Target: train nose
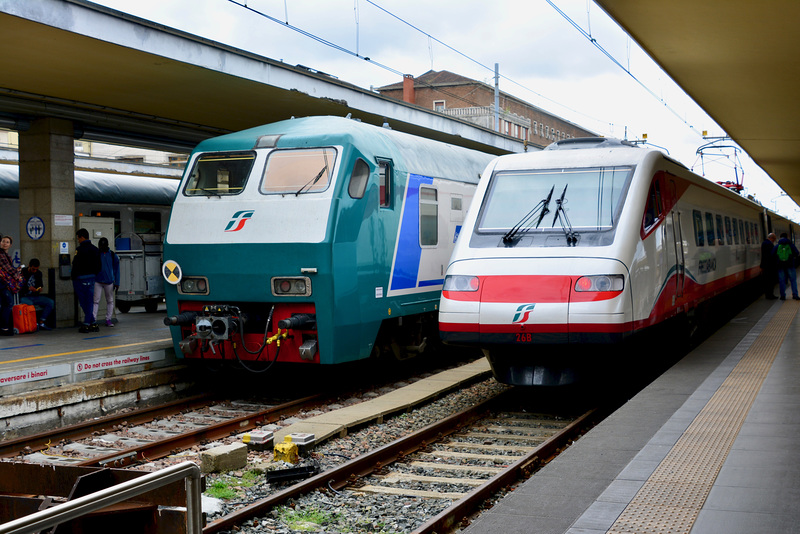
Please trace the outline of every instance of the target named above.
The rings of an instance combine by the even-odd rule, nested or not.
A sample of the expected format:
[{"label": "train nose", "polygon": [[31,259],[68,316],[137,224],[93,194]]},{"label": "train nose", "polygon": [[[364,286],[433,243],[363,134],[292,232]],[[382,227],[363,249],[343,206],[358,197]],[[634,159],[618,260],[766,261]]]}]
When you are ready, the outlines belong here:
[{"label": "train nose", "polygon": [[573,283],[570,276],[510,275],[488,277],[484,280],[479,317],[481,341],[491,343],[562,343],[567,341],[568,331],[570,289]]}]

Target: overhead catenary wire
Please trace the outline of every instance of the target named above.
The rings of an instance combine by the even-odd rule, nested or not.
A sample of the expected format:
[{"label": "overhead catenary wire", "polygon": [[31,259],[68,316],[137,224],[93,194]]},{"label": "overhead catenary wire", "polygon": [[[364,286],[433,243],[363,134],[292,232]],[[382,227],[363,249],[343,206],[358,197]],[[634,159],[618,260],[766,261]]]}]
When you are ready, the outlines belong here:
[{"label": "overhead catenary wire", "polygon": [[[353,51],[346,48],[298,27],[288,23],[288,14],[287,12],[285,22],[277,18],[267,14],[249,6],[245,3],[235,0],[227,0],[229,2],[267,19],[313,40],[339,51],[369,62],[374,65],[387,71],[397,75],[402,78],[406,74],[389,66],[373,60],[370,57],[361,55],[358,51]],[[438,91],[447,96],[477,107],[479,104],[462,96],[437,88]],[[428,86],[432,88],[434,87],[423,82],[420,85]]]},{"label": "overhead catenary wire", "polygon": [[[403,78],[405,73],[388,65],[376,61],[360,53],[358,34],[356,38],[356,52],[319,36],[313,33],[288,23],[288,9],[285,14],[285,22],[249,6],[244,2],[236,0],[227,0],[232,3],[322,44],[349,55],[368,61],[374,65]],[[698,134],[703,135],[662,98],[660,97],[601,45],[591,34],[591,30],[586,31],[551,0],[546,0],[549,5],[604,55],[627,74],[649,94],[663,105],[671,113],[687,126]],[[433,58],[431,42],[435,42],[481,67],[494,73],[494,68],[483,63],[439,39],[381,6],[373,0],[365,0],[371,5],[395,19],[427,37],[431,56],[431,70],[433,70]],[[612,126],[611,122],[598,119],[546,96],[504,75],[500,75],[500,78],[566,110],[585,117],[596,122]],[[462,96],[448,92],[439,87],[435,88],[447,96],[477,107],[480,105]],[[358,27],[359,18],[357,0],[353,0],[356,13],[356,23]],[[433,88],[429,83],[417,82],[421,85]],[[587,4],[587,18],[590,11]]]},{"label": "overhead catenary wire", "polygon": [[630,70],[623,65],[594,38],[591,33],[586,31],[563,11],[551,0],[546,0],[547,3],[569,23],[576,29],[594,46],[609,59],[633,79],[640,86],[653,97],[665,106],[665,108],[678,118],[683,123],[696,133],[702,136],[702,133],[699,131],[666,102],[663,97],[660,97],[643,82],[636,77]]},{"label": "overhead catenary wire", "polygon": [[[359,50],[353,51],[301,28],[288,23],[288,10],[285,14],[285,22],[279,19],[249,6],[244,2],[236,0],[226,0],[229,2],[311,39],[341,52],[367,61],[376,66],[401,77],[406,73],[376,61],[367,56],[361,55]],[[429,42],[433,41],[445,47],[482,67],[494,72],[493,67],[489,67],[406,21],[370,0],[366,1],[373,6],[428,37],[431,57],[431,69],[433,69],[433,52]],[[586,114],[548,97],[502,74],[501,78],[535,95],[560,107],[600,123],[611,124]],[[420,85],[436,89],[444,95],[476,107],[482,107],[477,102],[427,83],[414,80]]]},{"label": "overhead catenary wire", "polygon": [[[415,30],[427,37],[430,41],[434,41],[459,55],[494,74],[494,67],[488,66],[468,55],[451,46],[397,15],[389,11],[372,0],[366,0],[367,2],[383,12]],[[501,78],[543,99],[570,111],[600,123],[611,124],[606,121],[601,120],[591,116],[550,98],[508,77],[501,74]],[[433,68],[433,62],[431,57],[431,68]]]}]

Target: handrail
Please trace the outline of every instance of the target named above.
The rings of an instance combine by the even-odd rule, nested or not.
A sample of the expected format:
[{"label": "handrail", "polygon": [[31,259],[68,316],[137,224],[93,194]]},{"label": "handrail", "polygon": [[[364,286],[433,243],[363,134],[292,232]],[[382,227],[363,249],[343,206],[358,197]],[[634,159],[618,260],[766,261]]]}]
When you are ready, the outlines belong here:
[{"label": "handrail", "polygon": [[186,478],[186,528],[188,534],[202,534],[201,483],[200,467],[191,462],[184,462],[87,495],[0,525],[0,534],[33,534],[56,525],[79,517],[86,514],[126,500],[141,494]]}]

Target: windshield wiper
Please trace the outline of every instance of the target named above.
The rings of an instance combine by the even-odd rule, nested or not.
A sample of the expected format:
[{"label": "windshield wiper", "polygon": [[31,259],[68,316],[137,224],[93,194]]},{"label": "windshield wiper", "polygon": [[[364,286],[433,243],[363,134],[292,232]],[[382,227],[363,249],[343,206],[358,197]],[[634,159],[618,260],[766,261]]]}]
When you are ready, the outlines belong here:
[{"label": "windshield wiper", "polygon": [[220,198],[221,198],[221,195],[216,191],[209,189],[201,187],[200,188],[196,188],[196,190],[198,189],[202,191],[207,194],[208,198],[212,195],[214,195]]},{"label": "windshield wiper", "polygon": [[549,213],[549,205],[554,189],[554,185],[553,185],[547,197],[541,201],[504,235],[502,239],[505,244],[508,245],[512,244],[515,236],[524,228],[523,234],[532,227],[530,226],[525,227],[538,212],[538,219],[534,227],[538,227],[546,214]]},{"label": "windshield wiper", "polygon": [[328,168],[327,162],[313,179],[308,182],[295,193],[295,196],[298,196],[307,188],[313,187],[319,180]]},{"label": "windshield wiper", "polygon": [[575,246],[578,240],[578,234],[574,232],[563,205],[569,201],[565,199],[565,195],[568,185],[566,184],[561,196],[556,202],[557,206],[551,227],[554,227],[556,221],[559,221],[565,233],[567,244],[569,246]]}]

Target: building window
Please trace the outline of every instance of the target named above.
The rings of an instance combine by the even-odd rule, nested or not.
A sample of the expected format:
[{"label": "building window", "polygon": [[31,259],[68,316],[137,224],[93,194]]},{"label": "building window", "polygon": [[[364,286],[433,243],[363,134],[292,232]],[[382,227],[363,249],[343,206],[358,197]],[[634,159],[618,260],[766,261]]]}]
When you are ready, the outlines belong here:
[{"label": "building window", "polygon": [[433,103],[433,107],[434,111],[442,113],[446,108],[446,101],[444,100],[435,100]]}]

